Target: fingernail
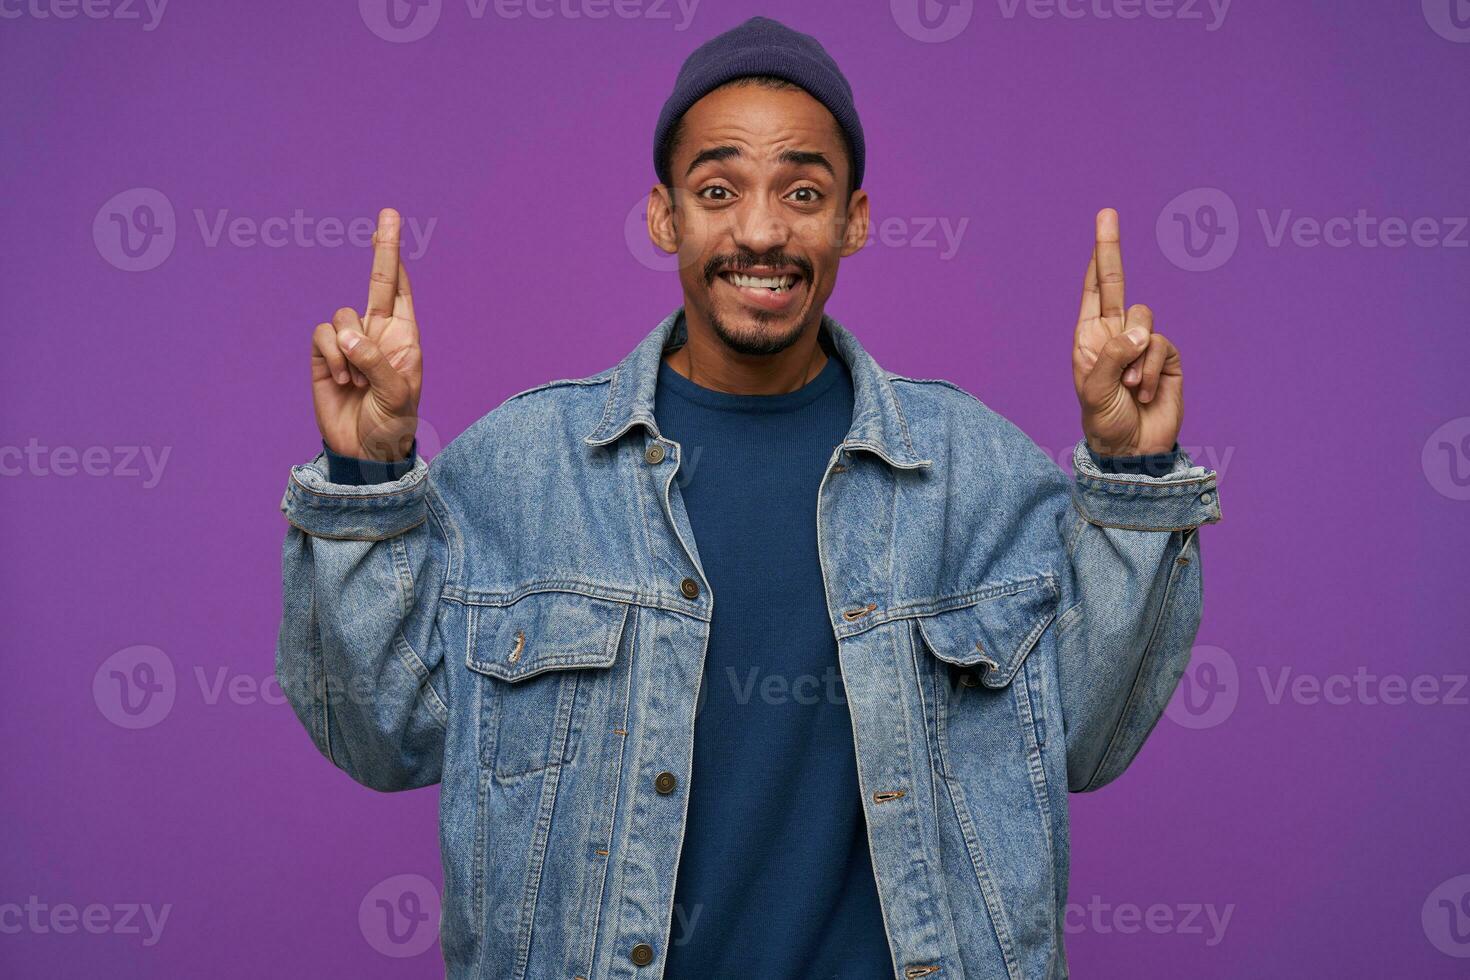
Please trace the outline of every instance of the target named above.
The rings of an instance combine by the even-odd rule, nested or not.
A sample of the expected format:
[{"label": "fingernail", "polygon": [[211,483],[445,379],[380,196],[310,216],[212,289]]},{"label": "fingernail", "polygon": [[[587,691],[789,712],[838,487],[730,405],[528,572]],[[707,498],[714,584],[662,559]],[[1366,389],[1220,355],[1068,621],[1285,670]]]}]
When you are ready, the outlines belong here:
[{"label": "fingernail", "polygon": [[1129,368],[1125,375],[1125,381],[1128,383],[1134,383],[1138,381],[1139,377],[1139,372],[1137,368]]},{"label": "fingernail", "polygon": [[338,384],[346,384],[350,379],[349,373],[345,371],[342,371],[337,373],[335,377]]},{"label": "fingernail", "polygon": [[344,350],[349,352],[357,346],[361,339],[360,335],[353,331],[344,331],[339,334],[339,342]]},{"label": "fingernail", "polygon": [[1147,331],[1140,327],[1135,327],[1127,330],[1125,334],[1133,345],[1137,346],[1143,344],[1147,337]]}]

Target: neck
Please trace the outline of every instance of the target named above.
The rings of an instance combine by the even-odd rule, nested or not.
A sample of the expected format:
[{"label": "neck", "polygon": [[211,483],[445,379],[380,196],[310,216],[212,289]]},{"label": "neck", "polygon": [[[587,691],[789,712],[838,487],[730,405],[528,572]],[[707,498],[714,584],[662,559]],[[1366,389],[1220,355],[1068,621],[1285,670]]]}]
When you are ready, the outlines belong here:
[{"label": "neck", "polygon": [[664,355],[665,362],[679,374],[702,387],[731,394],[782,394],[800,389],[819,373],[827,363],[827,356],[819,342],[820,316],[810,321],[795,342],[782,351],[772,354],[746,354],[730,349],[704,320],[686,306],[685,319],[687,338],[682,346]]}]

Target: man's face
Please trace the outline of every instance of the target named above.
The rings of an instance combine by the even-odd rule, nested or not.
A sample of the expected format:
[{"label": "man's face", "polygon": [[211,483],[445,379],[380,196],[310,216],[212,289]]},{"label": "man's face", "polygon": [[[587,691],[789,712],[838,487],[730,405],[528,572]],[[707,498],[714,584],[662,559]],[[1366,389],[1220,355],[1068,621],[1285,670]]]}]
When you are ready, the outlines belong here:
[{"label": "man's face", "polygon": [[753,84],[734,84],[711,92],[690,108],[683,118],[681,138],[670,161],[674,198],[659,184],[649,205],[649,228],[655,244],[669,253],[677,251],[687,317],[702,319],[732,349],[749,355],[782,351],[819,319],[835,283],[839,260],[860,248],[867,234],[867,195],[859,189],[847,200],[849,159],[835,119],[821,103],[800,89],[773,89]]}]

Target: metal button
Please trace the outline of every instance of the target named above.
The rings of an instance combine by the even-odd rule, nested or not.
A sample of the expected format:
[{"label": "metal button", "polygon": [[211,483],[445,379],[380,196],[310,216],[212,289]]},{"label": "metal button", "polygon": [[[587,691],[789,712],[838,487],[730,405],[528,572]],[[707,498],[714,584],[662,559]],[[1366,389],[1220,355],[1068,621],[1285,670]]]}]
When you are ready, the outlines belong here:
[{"label": "metal button", "polygon": [[694,599],[698,597],[700,591],[698,583],[691,578],[684,578],[681,583],[680,588],[682,595],[689,599]]},{"label": "metal button", "polygon": [[1211,503],[1213,499],[1212,492],[1206,491],[1201,494],[1199,498],[1202,503],[1207,505]]},{"label": "metal button", "polygon": [[662,444],[656,443],[649,445],[645,453],[645,460],[648,464],[653,465],[659,464],[665,457],[665,450]]},{"label": "metal button", "polygon": [[663,771],[658,774],[654,781],[654,787],[659,794],[667,795],[673,791],[676,785],[677,780],[674,774],[667,771]]},{"label": "metal button", "polygon": [[645,966],[650,964],[655,956],[652,947],[646,943],[639,943],[632,947],[630,954],[631,961],[637,966]]}]

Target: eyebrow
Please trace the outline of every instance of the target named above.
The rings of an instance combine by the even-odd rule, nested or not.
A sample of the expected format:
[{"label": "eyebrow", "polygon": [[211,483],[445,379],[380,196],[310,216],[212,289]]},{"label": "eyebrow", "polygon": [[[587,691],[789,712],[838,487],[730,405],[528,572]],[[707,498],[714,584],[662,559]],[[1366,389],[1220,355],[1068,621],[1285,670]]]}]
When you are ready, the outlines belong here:
[{"label": "eyebrow", "polygon": [[[835,179],[835,170],[825,154],[817,151],[803,150],[784,150],[777,159],[781,163],[802,166],[817,166],[823,168]],[[723,145],[703,150],[694,157],[686,171],[686,177],[703,164],[740,158],[744,155],[738,147],[731,145]]]}]

